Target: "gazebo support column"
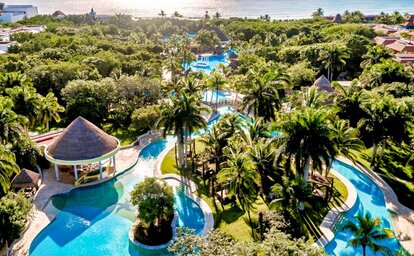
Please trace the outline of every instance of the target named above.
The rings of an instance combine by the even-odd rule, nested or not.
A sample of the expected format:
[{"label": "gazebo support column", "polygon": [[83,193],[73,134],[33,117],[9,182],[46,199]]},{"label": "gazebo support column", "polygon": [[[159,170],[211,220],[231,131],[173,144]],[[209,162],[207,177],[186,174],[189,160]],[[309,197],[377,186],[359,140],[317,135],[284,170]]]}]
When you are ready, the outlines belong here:
[{"label": "gazebo support column", "polygon": [[59,169],[57,164],[54,164],[55,173],[56,177],[57,180],[60,181],[59,173]]},{"label": "gazebo support column", "polygon": [[114,154],[113,159],[114,174],[116,171],[116,158]]},{"label": "gazebo support column", "polygon": [[79,180],[78,179],[77,165],[74,165],[74,173],[75,181]]},{"label": "gazebo support column", "polygon": [[99,170],[100,174],[99,179],[101,180],[103,178],[102,175],[102,164],[100,160],[99,163]]}]

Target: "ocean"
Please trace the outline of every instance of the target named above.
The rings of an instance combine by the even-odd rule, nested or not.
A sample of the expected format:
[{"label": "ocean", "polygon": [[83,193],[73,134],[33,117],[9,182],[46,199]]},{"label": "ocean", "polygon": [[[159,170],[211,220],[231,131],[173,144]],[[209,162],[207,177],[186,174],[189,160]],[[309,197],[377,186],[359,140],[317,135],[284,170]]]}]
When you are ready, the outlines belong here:
[{"label": "ocean", "polygon": [[162,8],[168,16],[177,11],[186,17],[202,17],[207,10],[212,15],[218,11],[224,18],[235,17],[239,17],[256,18],[267,13],[273,19],[293,19],[310,17],[315,10],[320,7],[324,9],[326,15],[334,15],[338,13],[342,13],[346,10],[359,10],[366,14],[379,14],[381,11],[386,12],[392,12],[397,10],[403,13],[414,13],[414,0],[221,0],[116,0],[8,0],[4,0],[6,4],[31,4],[37,6],[40,14],[51,14],[58,9],[67,14],[83,14],[89,12],[93,6],[98,15],[110,15],[119,13],[131,15],[135,17],[156,17]]}]

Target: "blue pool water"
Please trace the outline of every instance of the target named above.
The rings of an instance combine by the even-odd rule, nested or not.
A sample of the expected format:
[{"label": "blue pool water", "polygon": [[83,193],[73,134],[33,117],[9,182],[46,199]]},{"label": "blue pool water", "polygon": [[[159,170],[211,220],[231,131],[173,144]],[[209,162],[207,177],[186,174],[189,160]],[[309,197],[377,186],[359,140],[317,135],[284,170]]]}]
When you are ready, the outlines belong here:
[{"label": "blue pool water", "polygon": [[217,101],[231,100],[232,98],[232,94],[229,92],[221,90],[213,90],[211,91],[204,91],[202,95],[202,101],[215,103]]},{"label": "blue pool water", "polygon": [[[334,161],[332,168],[340,173],[350,181],[355,186],[357,193],[357,200],[354,206],[348,211],[344,213],[344,219],[336,226],[340,229],[336,231],[334,239],[325,247],[325,251],[329,254],[340,256],[357,256],[362,255],[362,248],[355,249],[351,247],[347,247],[347,242],[352,238],[352,234],[348,231],[340,231],[341,226],[348,220],[355,221],[354,217],[359,213],[365,213],[369,212],[372,216],[381,218],[383,226],[392,229],[390,213],[387,210],[385,203],[384,195],[380,188],[368,177],[355,168],[340,161]],[[393,251],[400,248],[400,245],[397,239],[390,239],[382,244],[385,245]],[[381,254],[375,254],[367,248],[367,255],[383,255]]]},{"label": "blue pool water", "polygon": [[[167,144],[167,140],[160,140],[149,145],[141,151],[137,165],[132,169],[102,184],[91,187],[74,189],[68,193],[54,197],[51,201],[55,207],[61,210],[53,221],[39,233],[30,246],[30,256],[59,255],[96,255],[132,255],[136,256],[147,255],[164,255],[168,254],[166,250],[156,251],[150,251],[138,248],[129,242],[128,232],[135,219],[136,208],[129,203],[129,194],[135,185],[146,177],[153,176],[153,168],[155,160]],[[204,216],[198,204],[182,193],[177,192],[175,196],[175,207],[179,217],[178,226],[186,226],[194,229],[200,234],[205,224]]]}]

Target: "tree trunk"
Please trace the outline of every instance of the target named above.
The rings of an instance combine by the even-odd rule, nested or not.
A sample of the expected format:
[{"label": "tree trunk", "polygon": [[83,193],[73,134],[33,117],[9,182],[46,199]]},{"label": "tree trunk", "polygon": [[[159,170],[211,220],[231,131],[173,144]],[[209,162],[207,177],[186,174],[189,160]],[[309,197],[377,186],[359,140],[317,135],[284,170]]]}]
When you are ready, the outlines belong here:
[{"label": "tree trunk", "polygon": [[183,167],[183,136],[181,131],[179,135],[178,133],[177,140],[178,156],[178,167],[181,168]]},{"label": "tree trunk", "polygon": [[387,145],[385,141],[384,141],[382,146],[379,158],[376,164],[376,169],[378,169],[380,164],[381,163],[384,152]]},{"label": "tree trunk", "polygon": [[304,178],[305,182],[307,182],[309,178],[310,161],[311,160],[310,157],[307,157],[304,169]]},{"label": "tree trunk", "polygon": [[366,256],[366,246],[362,246],[363,250],[363,256]]},{"label": "tree trunk", "polygon": [[375,163],[376,153],[377,155],[377,149],[378,147],[376,143],[373,144],[372,152],[371,167],[371,168],[374,167]]},{"label": "tree trunk", "polygon": [[188,144],[188,134],[186,130],[184,132],[185,136],[184,134],[184,159],[183,157],[184,164],[184,168],[187,168],[187,162],[188,154],[187,150]]},{"label": "tree trunk", "polygon": [[217,113],[218,105],[218,93],[219,95],[218,89],[218,85],[216,88],[216,104],[215,109]]},{"label": "tree trunk", "polygon": [[325,172],[325,177],[327,177],[331,169],[333,163],[333,159],[332,158],[329,162]]}]

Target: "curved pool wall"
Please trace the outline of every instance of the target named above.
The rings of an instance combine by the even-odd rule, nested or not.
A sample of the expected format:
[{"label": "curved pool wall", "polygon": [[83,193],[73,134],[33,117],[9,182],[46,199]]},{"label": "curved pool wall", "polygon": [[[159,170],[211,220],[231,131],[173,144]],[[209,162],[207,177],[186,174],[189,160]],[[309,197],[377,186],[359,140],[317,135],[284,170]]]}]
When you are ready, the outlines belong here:
[{"label": "curved pool wall", "polygon": [[[51,201],[54,207],[60,210],[55,219],[45,228],[41,231],[31,243],[29,251],[31,256],[57,255],[97,255],[168,255],[166,249],[158,251],[151,251],[139,248],[129,242],[128,233],[135,219],[136,208],[129,203],[129,193],[137,183],[153,175],[153,168],[156,158],[163,150],[167,144],[168,140],[161,140],[144,147],[140,153],[137,165],[133,168],[104,183],[89,187],[77,188],[65,194],[54,196]],[[179,220],[176,225],[195,229],[200,233],[204,226],[204,216],[199,206],[191,199],[177,191],[174,200]]]},{"label": "curved pool wall", "polygon": [[[361,246],[355,249],[351,246],[347,246],[348,241],[353,238],[353,234],[348,231],[341,231],[341,228],[347,220],[355,221],[355,216],[360,213],[365,213],[369,212],[373,217],[379,217],[382,221],[383,227],[393,229],[390,214],[386,207],[384,195],[382,191],[373,180],[354,167],[341,161],[335,160],[332,165],[332,168],[344,176],[355,187],[357,194],[357,198],[355,203],[352,208],[342,214],[343,218],[335,225],[334,238],[325,246],[325,250],[328,254],[340,256],[356,256],[363,255]],[[386,246],[393,252],[401,248],[401,246],[397,239],[393,238],[383,242],[381,244]],[[374,256],[384,255],[379,253],[374,253],[367,248],[367,255]]]}]

